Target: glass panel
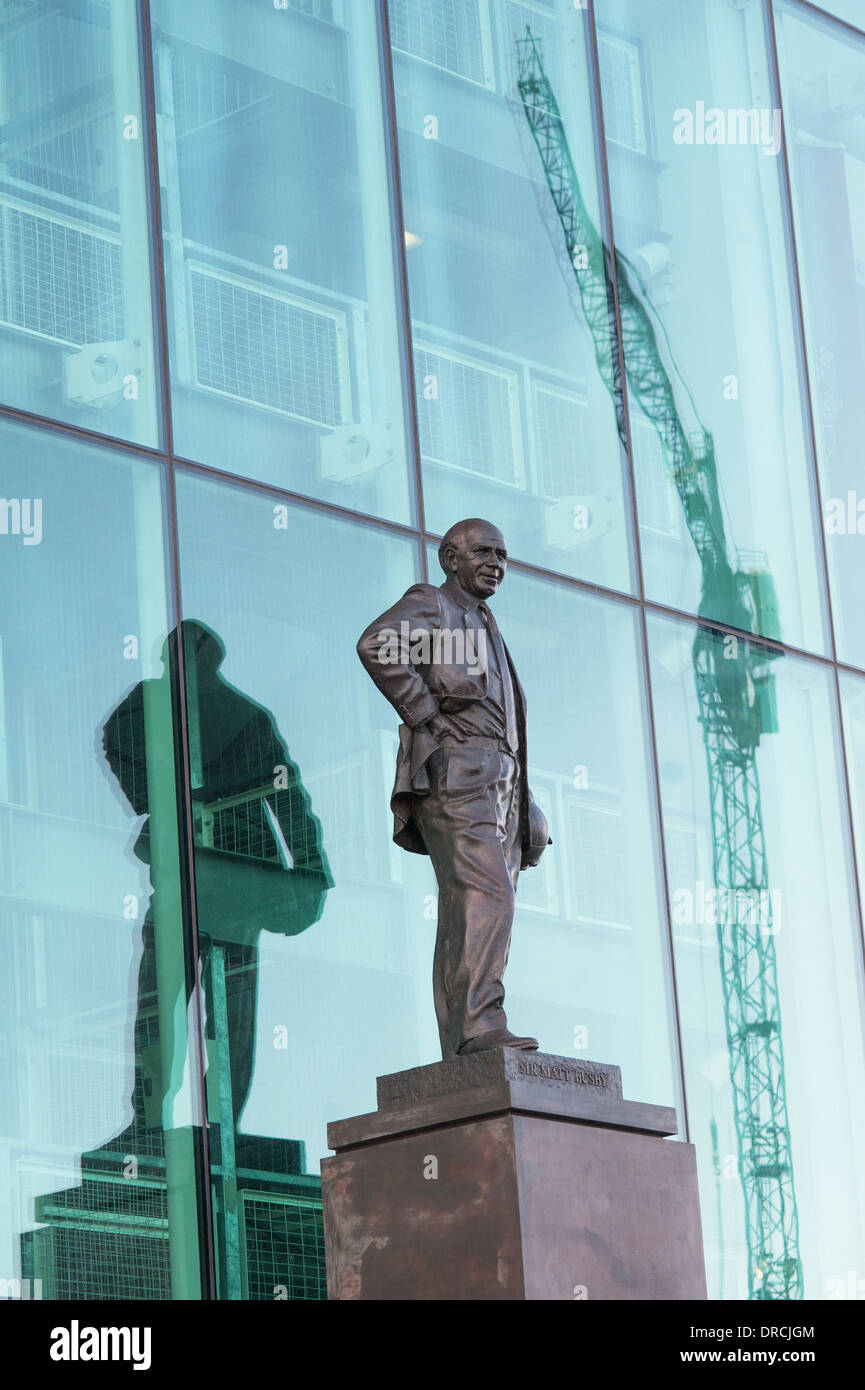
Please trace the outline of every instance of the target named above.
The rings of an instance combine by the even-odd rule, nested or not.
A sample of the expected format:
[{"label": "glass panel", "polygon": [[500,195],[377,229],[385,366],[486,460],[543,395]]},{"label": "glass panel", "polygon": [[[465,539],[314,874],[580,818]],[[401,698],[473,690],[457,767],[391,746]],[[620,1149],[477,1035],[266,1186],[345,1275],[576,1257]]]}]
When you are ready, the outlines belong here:
[{"label": "glass panel", "polygon": [[865,77],[865,38],[857,39],[847,31],[784,5],[777,8],[779,53],[794,192],[797,238],[823,497],[822,502],[839,658],[865,668],[865,620],[862,602],[863,538],[865,534],[865,486],[862,478],[861,443],[865,429],[865,167],[865,143],[857,110]]},{"label": "glass panel", "polygon": [[[511,553],[519,559],[623,590],[631,589],[630,523],[623,485],[622,454],[611,395],[615,341],[607,293],[587,61],[585,15],[571,6],[511,0],[391,0],[390,11],[414,341],[413,349],[428,529],[441,535],[456,516],[487,515],[507,532]],[[534,53],[544,54],[553,94],[534,83]]]},{"label": "glass panel", "polygon": [[825,651],[824,599],[782,211],[779,113],[774,113],[761,6],[716,0],[597,0],[596,11],[616,243],[623,256],[619,276],[646,595],[657,601],[816,651]]},{"label": "glass panel", "polygon": [[130,0],[112,0],[95,6],[60,5],[42,0],[15,0],[3,6],[0,40],[0,350],[2,403],[146,445],[156,445],[158,384],[154,367],[145,174],[146,144],[139,84],[136,7]]},{"label": "glass panel", "polygon": [[195,1049],[187,1056],[187,978],[184,961],[170,688],[166,665],[168,628],[160,472],[156,467],[5,422],[1,427],[6,497],[0,504],[0,587],[5,597],[0,622],[0,930],[3,939],[2,1028],[6,1053],[0,1125],[3,1169],[0,1271],[26,1282],[22,1297],[54,1299],[193,1299],[199,1297],[198,1222],[192,1123],[202,1113],[195,1080],[201,1072]]},{"label": "glass panel", "polygon": [[860,1267],[865,1227],[860,1184],[865,1154],[865,1060],[862,1049],[862,961],[853,890],[831,670],[787,655],[769,661],[765,649],[670,620],[650,619],[653,688],[691,1138],[697,1150],[710,1297],[780,1299],[837,1297],[849,1270]]},{"label": "glass panel", "polygon": [[364,0],[289,0],[277,5],[221,0],[209,6],[205,24],[198,8],[157,0],[153,9],[166,274],[168,284],[175,449],[181,456],[363,511],[406,522],[412,511],[402,400],[390,202],[385,157],[385,119],[380,91],[375,7]]},{"label": "glass panel", "polygon": [[[204,656],[187,660],[196,823],[199,920],[208,970],[221,959],[228,1003],[209,1005],[210,1115],[225,1144],[217,1187],[233,1164],[242,1198],[234,1214],[217,1199],[223,1297],[323,1297],[318,1175],[328,1121],[375,1108],[375,1076],[441,1058],[431,987],[437,889],[428,859],[394,846],[389,805],[398,741],[398,715],[372,685],[354,651],[359,634],[415,581],[417,555],[413,542],[189,476],[179,477],[184,624]],[[629,1096],[665,1104],[675,1099],[646,767],[633,613],[513,575],[501,621],[529,689],[535,793],[551,814],[555,844],[537,872],[524,874],[508,979],[513,1024],[537,1031],[550,1051],[621,1062]],[[539,661],[554,646],[568,701],[557,699]],[[258,1225],[279,1232],[268,1249],[256,1241]],[[232,1136],[215,1121],[230,1112],[236,1120]],[[579,631],[579,645],[561,638]]]},{"label": "glass panel", "polygon": [[[839,672],[841,702],[846,743],[847,765],[849,778],[861,895],[865,870],[865,679],[846,672]],[[857,1293],[865,1292],[865,1285],[861,1285]],[[862,906],[865,913],[865,901]]]},{"label": "glass panel", "polygon": [[406,855],[392,844],[388,805],[397,745],[397,723],[359,664],[354,644],[370,619],[416,580],[417,549],[407,540],[183,474],[178,481],[196,851],[195,860],[209,1058],[208,1083],[222,1298],[325,1298],[319,1159],[326,1151],[326,1122],[375,1108],[375,1076],[434,1057],[420,1039],[418,1018],[426,1019],[429,969],[423,890],[407,888]]},{"label": "glass panel", "polygon": [[855,27],[865,34],[865,0],[813,0],[817,7]]}]

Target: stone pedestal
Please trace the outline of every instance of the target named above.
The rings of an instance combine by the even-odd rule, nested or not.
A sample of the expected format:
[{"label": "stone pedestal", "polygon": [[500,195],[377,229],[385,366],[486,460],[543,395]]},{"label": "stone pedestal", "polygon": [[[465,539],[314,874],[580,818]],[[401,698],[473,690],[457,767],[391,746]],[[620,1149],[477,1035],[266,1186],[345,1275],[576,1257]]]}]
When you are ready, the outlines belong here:
[{"label": "stone pedestal", "polygon": [[623,1100],[619,1068],[545,1054],[501,1048],[378,1078],[378,1111],[328,1125],[328,1143],[337,1153],[321,1162],[328,1290],[330,1299],[399,1300],[659,1300],[706,1299],[694,1148],[668,1139],[677,1132],[673,1109]]}]

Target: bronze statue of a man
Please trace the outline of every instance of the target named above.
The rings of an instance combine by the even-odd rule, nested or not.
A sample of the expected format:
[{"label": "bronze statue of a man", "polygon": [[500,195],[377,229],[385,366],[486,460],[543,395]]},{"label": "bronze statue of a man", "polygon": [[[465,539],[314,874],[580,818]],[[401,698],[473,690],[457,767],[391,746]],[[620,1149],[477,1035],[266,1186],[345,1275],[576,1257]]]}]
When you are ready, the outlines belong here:
[{"label": "bronze statue of a man", "polygon": [[508,957],[519,871],[537,864],[549,838],[546,820],[531,796],[527,780],[525,698],[515,670],[487,601],[497,592],[506,572],[507,552],[503,534],[489,522],[474,517],[454,524],[440,541],[439,560],[447,578],[442,585],[416,584],[366,629],[356,647],[368,674],[403,719],[393,795],[394,839],[402,848],[431,856],[439,888],[438,928],[434,962],[434,998],[444,1059],[501,1045],[537,1050],[537,1039],[512,1035],[505,1016],[503,976]]}]

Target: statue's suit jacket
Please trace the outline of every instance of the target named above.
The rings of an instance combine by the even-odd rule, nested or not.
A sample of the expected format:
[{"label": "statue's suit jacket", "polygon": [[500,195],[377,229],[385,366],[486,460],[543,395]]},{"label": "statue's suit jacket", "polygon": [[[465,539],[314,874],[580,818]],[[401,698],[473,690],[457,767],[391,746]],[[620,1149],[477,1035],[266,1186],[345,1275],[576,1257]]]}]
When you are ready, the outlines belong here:
[{"label": "statue's suit jacket", "polygon": [[[357,651],[367,672],[404,721],[399,730],[400,743],[391,806],[394,816],[393,840],[404,849],[422,854],[427,852],[412,814],[418,799],[430,791],[428,760],[440,745],[423,725],[435,713],[454,713],[487,696],[487,672],[468,669],[477,665],[463,644],[468,661],[412,664],[402,622],[408,624],[408,634],[447,630],[453,632],[476,626],[469,621],[470,599],[455,585],[414,584],[394,605],[369,625],[357,643]],[[528,852],[536,818],[543,819],[532,800],[527,781],[525,695],[505,645],[515,697],[519,744],[521,837],[524,853]],[[399,662],[382,662],[378,656],[384,642],[394,643],[393,633],[399,645]]]}]

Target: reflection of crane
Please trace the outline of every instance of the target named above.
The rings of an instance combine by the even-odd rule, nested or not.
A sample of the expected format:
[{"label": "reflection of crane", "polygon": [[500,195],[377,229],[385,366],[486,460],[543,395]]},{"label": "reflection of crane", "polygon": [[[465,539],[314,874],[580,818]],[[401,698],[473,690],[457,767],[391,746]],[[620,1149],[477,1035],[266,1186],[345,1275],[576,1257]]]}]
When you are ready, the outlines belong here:
[{"label": "reflection of crane", "polygon": [[[615,293],[617,289],[625,370],[630,398],[656,430],[702,567],[700,615],[748,632],[774,606],[768,573],[743,574],[729,559],[712,438],[701,426],[691,397],[673,361],[666,336],[647,299],[638,295],[639,278],[622,255],[611,256],[584,204],[557,102],[545,73],[537,44],[529,28],[518,42],[518,88],[528,124],[542,162],[556,218],[550,217],[555,244],[567,255],[569,284],[576,282],[580,306],[591,332],[598,368],[612,396],[621,440],[627,440],[626,408],[617,339]],[[750,1297],[761,1299],[795,1299],[803,1295],[781,1035],[777,974],[771,920],[744,909],[730,922],[720,913],[717,930],[740,1175],[745,1199]],[[709,778],[715,887],[720,901],[740,905],[770,902],[756,756],[760,734],[774,732],[773,682],[767,661],[777,654],[732,637],[722,644],[715,629],[699,627],[692,654]]]}]

